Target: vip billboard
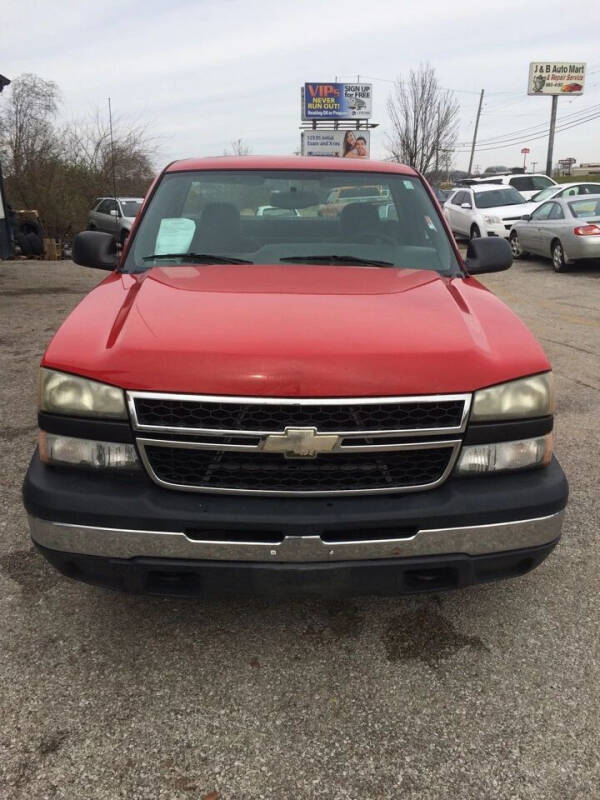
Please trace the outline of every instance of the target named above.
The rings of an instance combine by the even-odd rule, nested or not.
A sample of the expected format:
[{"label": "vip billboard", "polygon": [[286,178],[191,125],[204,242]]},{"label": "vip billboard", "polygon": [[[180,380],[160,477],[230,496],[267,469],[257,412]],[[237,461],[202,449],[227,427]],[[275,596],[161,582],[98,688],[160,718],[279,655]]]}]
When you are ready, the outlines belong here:
[{"label": "vip billboard", "polygon": [[369,131],[358,130],[344,131],[310,130],[303,130],[301,136],[301,154],[307,156],[321,156],[366,159],[370,158],[370,140]]},{"label": "vip billboard", "polygon": [[562,62],[531,62],[529,70],[528,95],[560,95],[564,94],[579,95],[583,93],[584,87],[586,64],[581,62],[572,63]]},{"label": "vip billboard", "polygon": [[370,117],[372,112],[372,85],[359,83],[304,83],[302,115],[303,120],[322,119],[366,119]]}]

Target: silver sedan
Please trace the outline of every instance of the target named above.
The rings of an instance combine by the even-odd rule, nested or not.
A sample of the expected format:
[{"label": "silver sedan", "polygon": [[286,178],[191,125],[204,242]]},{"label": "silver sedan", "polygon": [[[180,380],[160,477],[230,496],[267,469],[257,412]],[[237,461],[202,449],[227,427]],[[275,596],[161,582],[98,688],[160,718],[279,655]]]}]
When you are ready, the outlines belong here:
[{"label": "silver sedan", "polygon": [[572,261],[587,259],[600,259],[600,193],[575,199],[574,197],[558,198],[543,203],[530,214],[525,215],[514,223],[510,232],[509,239],[514,258],[524,258],[528,253],[534,253],[551,259],[555,271],[560,272],[565,270]]}]

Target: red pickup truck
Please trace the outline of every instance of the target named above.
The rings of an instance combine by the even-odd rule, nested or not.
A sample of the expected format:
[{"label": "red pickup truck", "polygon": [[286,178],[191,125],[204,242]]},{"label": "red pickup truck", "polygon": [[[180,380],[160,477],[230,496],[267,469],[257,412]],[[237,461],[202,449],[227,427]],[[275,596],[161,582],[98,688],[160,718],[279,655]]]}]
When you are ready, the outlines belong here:
[{"label": "red pickup truck", "polygon": [[[41,362],[38,445],[25,479],[24,500],[35,546],[64,575],[128,591],[192,595],[231,592],[396,593],[446,589],[523,574],[540,563],[557,544],[569,489],[552,449],[553,387],[551,367],[539,344],[520,320],[473,276],[510,267],[510,245],[498,238],[473,239],[463,261],[429,186],[415,170],[396,164],[321,158],[243,157],[177,161],[165,168],[153,185],[121,254],[110,234],[83,231],[74,241],[74,262],[111,272],[71,313],[52,340]],[[350,203],[328,218],[317,214],[333,187],[375,187],[396,209],[383,220],[375,203]],[[256,215],[257,207],[296,209],[298,214]]]}]

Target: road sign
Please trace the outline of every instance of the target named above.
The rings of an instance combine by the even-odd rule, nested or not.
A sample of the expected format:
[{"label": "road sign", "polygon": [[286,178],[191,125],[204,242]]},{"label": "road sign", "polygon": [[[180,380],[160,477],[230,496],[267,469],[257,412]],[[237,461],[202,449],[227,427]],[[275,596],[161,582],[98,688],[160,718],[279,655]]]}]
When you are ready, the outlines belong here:
[{"label": "road sign", "polygon": [[528,154],[530,153],[530,149],[526,147],[521,149],[521,154]]},{"label": "road sign", "polygon": [[529,70],[528,95],[549,95],[570,94],[579,95],[583,93],[584,89],[586,66],[585,62],[568,63],[564,62],[531,62]]}]

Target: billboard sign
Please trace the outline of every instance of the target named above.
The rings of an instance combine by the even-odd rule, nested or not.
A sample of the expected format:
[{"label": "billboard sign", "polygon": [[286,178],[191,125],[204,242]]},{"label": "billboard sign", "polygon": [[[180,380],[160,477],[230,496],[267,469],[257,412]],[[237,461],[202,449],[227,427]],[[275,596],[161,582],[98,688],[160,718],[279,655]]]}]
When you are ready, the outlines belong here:
[{"label": "billboard sign", "polygon": [[320,156],[365,159],[370,158],[370,138],[369,131],[363,130],[334,131],[324,130],[302,130],[301,135],[301,155],[306,156]]},{"label": "billboard sign", "polygon": [[366,119],[370,117],[372,112],[372,85],[360,83],[305,83],[303,97],[302,118],[306,120],[319,119]]},{"label": "billboard sign", "polygon": [[585,72],[586,64],[582,62],[569,63],[565,62],[531,62],[529,70],[528,95],[560,95],[564,94],[577,95],[582,95],[584,90]]}]

